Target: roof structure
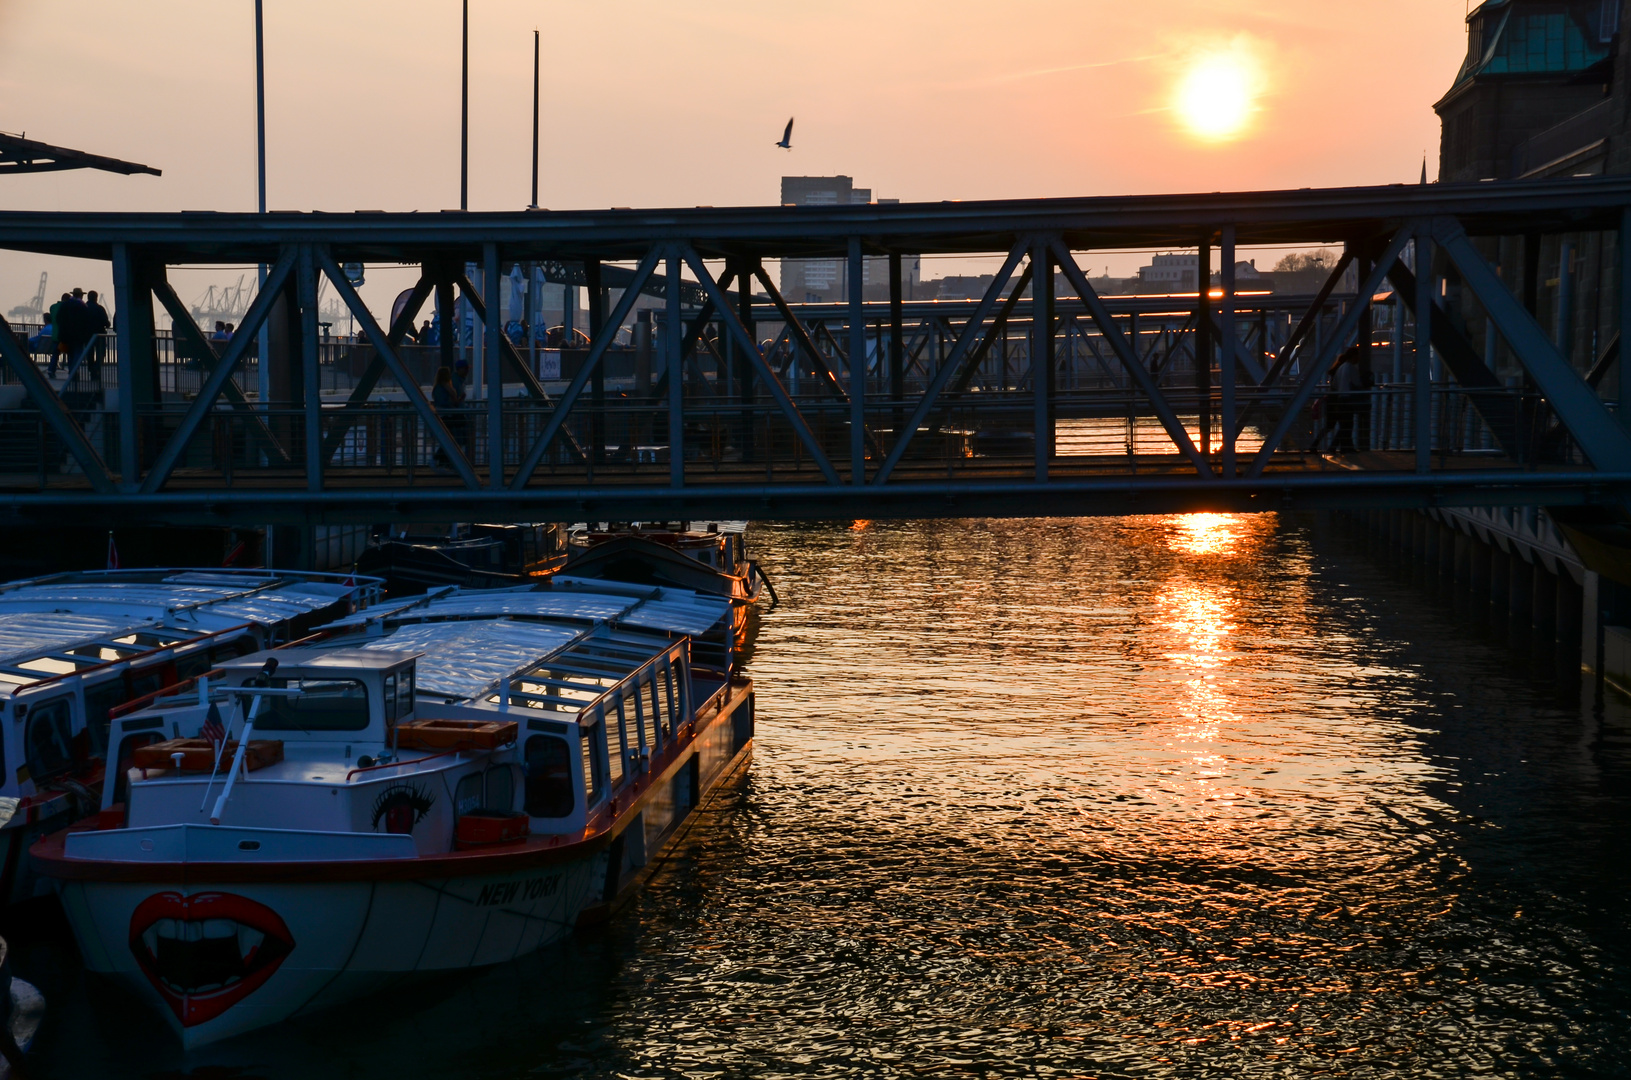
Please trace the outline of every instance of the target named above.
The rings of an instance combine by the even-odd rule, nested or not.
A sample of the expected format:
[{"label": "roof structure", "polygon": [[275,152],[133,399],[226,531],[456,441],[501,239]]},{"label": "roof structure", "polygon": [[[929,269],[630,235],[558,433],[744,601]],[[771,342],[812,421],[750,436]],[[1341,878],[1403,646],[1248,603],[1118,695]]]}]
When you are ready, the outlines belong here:
[{"label": "roof structure", "polygon": [[162,175],[161,170],[146,165],[57,146],[11,134],[0,133],[0,175],[30,172],[62,171],[77,169],[92,169],[130,175],[137,174]]},{"label": "roof structure", "polygon": [[1526,4],[1519,0],[1488,0],[1469,14],[1468,21],[1474,29],[1467,58],[1457,76],[1454,86],[1484,75],[1563,75],[1584,72],[1610,58],[1614,28],[1605,21],[1613,15],[1611,4],[1538,5]]}]

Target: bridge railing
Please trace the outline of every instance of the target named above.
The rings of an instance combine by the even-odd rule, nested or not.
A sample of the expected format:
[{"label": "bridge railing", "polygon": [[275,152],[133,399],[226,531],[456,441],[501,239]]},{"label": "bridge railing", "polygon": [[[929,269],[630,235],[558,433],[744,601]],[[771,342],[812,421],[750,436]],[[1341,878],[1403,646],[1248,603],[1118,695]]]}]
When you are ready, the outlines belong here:
[{"label": "bridge railing", "polygon": [[[328,483],[411,488],[458,484],[459,470],[424,415],[405,403],[376,403],[350,408],[334,403],[320,410],[316,435],[309,439],[305,408],[217,408],[207,415],[173,467],[173,488],[287,489],[305,484],[314,446],[323,470],[345,477]],[[683,483],[712,485],[819,484],[827,479],[815,450],[845,479],[849,479],[852,413],[847,402],[802,402],[802,434],[775,404],[723,396],[686,405],[679,468]],[[1430,387],[1430,448],[1437,468],[1479,468],[1499,464],[1582,466],[1581,454],[1542,396],[1519,387],[1469,391],[1450,382]],[[674,457],[665,402],[617,399],[576,407],[526,481],[525,490],[623,484],[660,485],[672,482]],[[922,424],[889,482],[896,485],[966,479],[1025,479],[1036,458],[1036,430],[1028,391],[990,391],[967,395]],[[1192,474],[1145,398],[1123,392],[1056,394],[1047,457],[1056,476]],[[1415,385],[1383,385],[1345,395],[1327,395],[1293,424],[1268,470],[1335,468],[1317,463],[1324,454],[1344,454],[1370,472],[1409,471],[1415,467]],[[73,455],[38,410],[0,409],[0,483],[10,490],[43,492],[83,487],[84,478]],[[555,415],[551,404],[510,399],[503,413],[502,482],[514,485],[518,470]],[[468,467],[490,486],[494,462],[484,401],[435,414]],[[863,411],[866,467],[872,472],[902,434],[911,400],[870,402]],[[136,410],[133,446],[143,472],[151,468],[182,422],[186,404]],[[74,416],[113,474],[124,476],[119,409],[76,408]],[[1219,452],[1222,420],[1213,406],[1204,443],[1200,394],[1167,396],[1188,437],[1207,455]],[[1242,456],[1256,453],[1285,396],[1266,393],[1245,398],[1259,413],[1240,432],[1235,443]],[[1518,417],[1503,445],[1486,416]]]}]

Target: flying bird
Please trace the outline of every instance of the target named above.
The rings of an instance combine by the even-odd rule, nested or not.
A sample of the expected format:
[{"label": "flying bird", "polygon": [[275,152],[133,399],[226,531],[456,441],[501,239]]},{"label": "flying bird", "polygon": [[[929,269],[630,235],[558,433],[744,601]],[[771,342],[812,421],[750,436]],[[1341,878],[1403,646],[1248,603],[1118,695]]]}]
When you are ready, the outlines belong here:
[{"label": "flying bird", "polygon": [[774,145],[787,150],[791,149],[790,139],[793,129],[794,119],[790,117],[788,121],[781,140]]}]

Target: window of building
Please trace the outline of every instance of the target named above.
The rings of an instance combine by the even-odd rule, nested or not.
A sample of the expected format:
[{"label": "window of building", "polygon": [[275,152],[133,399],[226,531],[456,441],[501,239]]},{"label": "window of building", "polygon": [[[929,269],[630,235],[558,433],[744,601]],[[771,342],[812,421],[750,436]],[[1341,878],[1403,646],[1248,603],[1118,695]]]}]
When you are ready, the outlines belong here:
[{"label": "window of building", "polygon": [[570,751],[566,740],[553,736],[538,735],[527,738],[524,751],[525,787],[525,809],[530,817],[557,818],[570,816],[574,805]]}]

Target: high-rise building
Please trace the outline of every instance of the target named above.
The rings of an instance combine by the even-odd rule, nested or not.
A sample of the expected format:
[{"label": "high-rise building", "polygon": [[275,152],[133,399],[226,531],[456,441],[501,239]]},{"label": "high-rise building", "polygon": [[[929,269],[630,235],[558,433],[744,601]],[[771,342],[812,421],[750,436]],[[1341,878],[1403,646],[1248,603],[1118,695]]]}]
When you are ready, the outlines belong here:
[{"label": "high-rise building", "polygon": [[[821,303],[842,301],[848,297],[847,259],[783,259],[781,265],[780,291],[789,302]],[[781,183],[781,204],[803,206],[865,205],[873,202],[871,188],[856,188],[851,176],[827,177],[783,177]],[[863,262],[862,296],[867,299],[887,299],[888,281],[888,259],[881,257],[867,257]],[[920,276],[920,259],[916,256],[908,256],[902,259],[903,295],[911,299]],[[892,199],[878,199],[879,204],[898,203]]]}]

